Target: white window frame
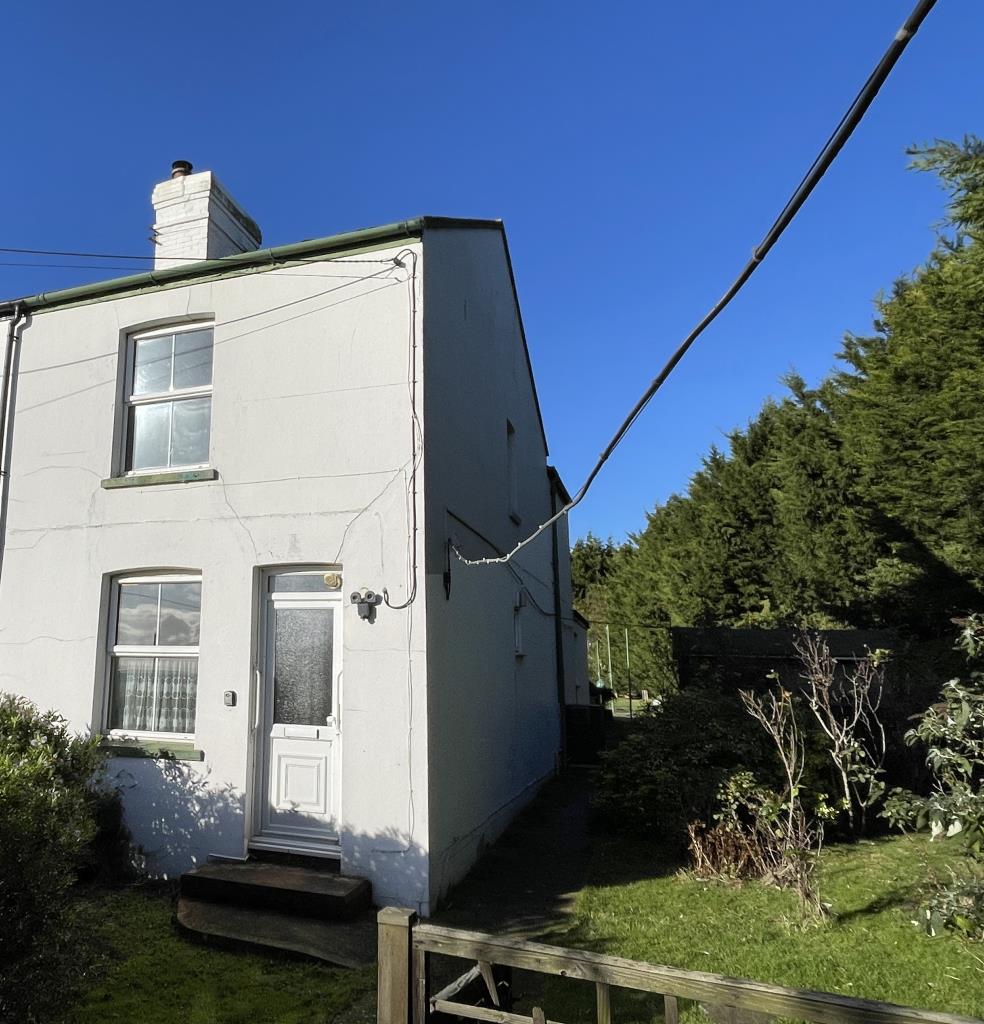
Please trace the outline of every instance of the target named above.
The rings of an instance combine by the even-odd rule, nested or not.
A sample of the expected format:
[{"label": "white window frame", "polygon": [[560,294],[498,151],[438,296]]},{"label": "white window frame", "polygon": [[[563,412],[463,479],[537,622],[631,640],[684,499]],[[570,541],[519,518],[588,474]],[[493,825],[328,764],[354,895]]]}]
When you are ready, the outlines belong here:
[{"label": "white window frame", "polygon": [[[186,733],[115,729],[109,728],[112,704],[113,670],[115,660],[120,657],[141,657],[158,659],[164,657],[185,657],[199,659],[200,646],[160,645],[120,645],[115,643],[118,626],[120,587],[124,584],[202,583],[201,573],[173,573],[167,574],[147,573],[114,577],[111,582],[108,623],[106,628],[107,654],[103,709],[106,736],[117,739],[128,738],[167,741],[193,741],[195,733]],[[199,612],[199,636],[201,636],[201,606]],[[160,614],[160,593],[158,599],[158,622]],[[196,727],[197,723],[197,686],[196,682]],[[155,673],[155,708],[157,698]]]},{"label": "white window frame", "polygon": [[[214,320],[165,325],[132,333],[127,337],[125,372],[123,394],[123,413],[120,455],[120,465],[123,476],[138,476],[179,471],[210,468],[211,455],[211,401],[213,394],[213,384],[202,386],[136,396],[133,392],[135,372],[135,354],[137,342],[158,337],[181,334],[204,329],[212,329],[213,377],[214,384]],[[205,462],[138,469],[130,468],[128,456],[131,426],[131,409],[140,406],[161,404],[206,397],[210,399],[209,440],[209,456]],[[169,423],[168,451],[169,455],[174,412]],[[174,348],[172,343],[172,382]]]}]

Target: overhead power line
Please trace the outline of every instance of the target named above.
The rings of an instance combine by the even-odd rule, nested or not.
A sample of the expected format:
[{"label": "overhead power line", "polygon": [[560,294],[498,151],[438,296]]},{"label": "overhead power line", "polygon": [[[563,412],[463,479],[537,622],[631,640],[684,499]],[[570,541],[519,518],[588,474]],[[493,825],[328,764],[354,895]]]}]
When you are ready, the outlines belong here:
[{"label": "overhead power line", "polygon": [[468,565],[486,565],[506,563],[580,503],[603,467],[638,418],[696,340],[730,303],[763,261],[827,171],[860,122],[908,44],[937,0],[919,0],[915,7],[868,78],[752,255],[725,293],[686,337],[646,389],[620,425],[573,498],[510,551],[501,556],[472,559],[465,558],[457,548],[453,548],[458,559]]},{"label": "overhead power line", "polygon": [[[22,255],[49,256],[111,260],[154,262],[162,260],[184,263],[196,262],[185,256],[135,255],[53,250],[41,250],[28,248],[0,247],[0,253],[8,253]],[[376,263],[380,260],[327,256],[299,260],[295,262],[322,261],[329,258],[337,262],[360,263]],[[33,264],[8,263],[0,265],[21,266],[58,266],[51,264],[31,263]],[[125,267],[111,268],[107,267],[104,269],[141,269]]]},{"label": "overhead power line", "polygon": [[159,258],[170,259],[182,259],[182,257],[159,257],[152,255],[133,255],[53,250],[41,250],[28,248],[0,247],[0,252],[27,255],[35,255],[82,258],[108,259],[134,261],[152,261]]},{"label": "overhead power line", "polygon": [[91,269],[108,270],[112,269],[125,270],[142,270],[146,268],[133,266],[114,264],[108,264],[52,263],[5,261],[0,261],[0,266],[35,269]]}]

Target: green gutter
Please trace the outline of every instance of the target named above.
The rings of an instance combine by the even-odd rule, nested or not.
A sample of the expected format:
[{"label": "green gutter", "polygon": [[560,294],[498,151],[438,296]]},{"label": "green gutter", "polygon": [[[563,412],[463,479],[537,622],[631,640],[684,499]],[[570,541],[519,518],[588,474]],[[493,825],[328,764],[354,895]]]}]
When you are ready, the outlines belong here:
[{"label": "green gutter", "polygon": [[179,266],[16,299],[0,300],[0,317],[13,317],[18,304],[24,312],[37,312],[137,293],[144,290],[173,287],[200,280],[213,280],[253,272],[295,265],[309,259],[346,251],[364,251],[406,238],[421,237],[425,229],[455,228],[496,230],[502,234],[508,271],[518,314],[525,356],[531,381],[538,420],[545,451],[549,454],[539,399],[537,395],[508,243],[501,220],[431,216],[420,216],[407,220],[277,247],[258,250],[214,260],[196,261]]},{"label": "green gutter", "polygon": [[[268,267],[274,267],[338,251],[368,246],[376,243],[420,236],[426,223],[441,227],[442,219],[419,217],[413,219],[273,248],[268,248],[218,259],[199,261],[168,268],[22,298],[0,302],[0,315],[9,315],[18,303],[27,311],[39,311],[152,288],[163,287],[209,277],[217,277]],[[476,225],[487,223],[477,220]]]}]

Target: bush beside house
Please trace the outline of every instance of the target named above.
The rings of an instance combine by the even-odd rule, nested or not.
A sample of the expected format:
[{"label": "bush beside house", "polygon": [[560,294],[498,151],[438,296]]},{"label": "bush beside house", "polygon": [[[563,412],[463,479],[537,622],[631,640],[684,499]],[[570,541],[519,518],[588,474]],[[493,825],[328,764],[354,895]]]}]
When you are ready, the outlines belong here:
[{"label": "bush beside house", "polygon": [[43,712],[23,698],[2,694],[0,698],[0,964],[0,1021],[57,1021],[90,962],[84,929],[70,891],[97,835],[97,811],[111,819],[112,795],[98,788],[103,764],[97,737],[87,739],[71,735],[64,720],[52,712]]}]

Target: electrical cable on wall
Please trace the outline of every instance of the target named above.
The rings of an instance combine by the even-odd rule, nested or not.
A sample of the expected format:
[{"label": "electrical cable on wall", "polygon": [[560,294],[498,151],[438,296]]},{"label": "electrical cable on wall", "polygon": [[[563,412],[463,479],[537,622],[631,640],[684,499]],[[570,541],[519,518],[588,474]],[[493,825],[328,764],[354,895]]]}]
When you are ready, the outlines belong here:
[{"label": "electrical cable on wall", "polygon": [[644,392],[620,425],[573,498],[506,554],[497,557],[468,559],[452,543],[452,549],[460,562],[472,566],[508,563],[517,553],[540,536],[582,501],[600,471],[638,418],[695,341],[731,302],[763,261],[827,171],[860,122],[911,39],[935,4],[937,0],[919,0],[821,150],[744,267],[724,294],[682,342]]},{"label": "electrical cable on wall", "polygon": [[417,473],[423,450],[423,432],[416,406],[417,378],[416,358],[417,354],[417,333],[416,329],[417,313],[416,291],[417,255],[413,249],[403,249],[394,258],[394,262],[402,266],[402,259],[408,256],[411,266],[408,281],[409,315],[408,360],[408,389],[411,417],[411,465],[408,486],[408,573],[410,577],[409,593],[405,601],[398,604],[391,603],[387,588],[383,586],[383,600],[387,607],[394,610],[401,610],[409,607],[415,599],[417,591]]}]

